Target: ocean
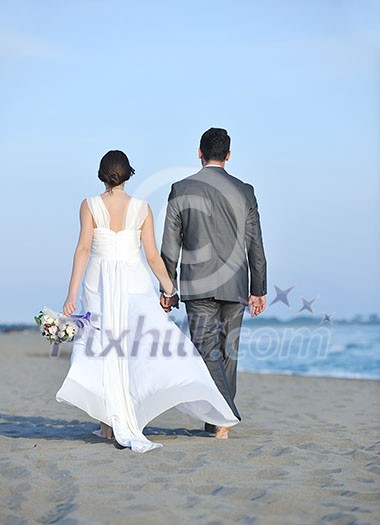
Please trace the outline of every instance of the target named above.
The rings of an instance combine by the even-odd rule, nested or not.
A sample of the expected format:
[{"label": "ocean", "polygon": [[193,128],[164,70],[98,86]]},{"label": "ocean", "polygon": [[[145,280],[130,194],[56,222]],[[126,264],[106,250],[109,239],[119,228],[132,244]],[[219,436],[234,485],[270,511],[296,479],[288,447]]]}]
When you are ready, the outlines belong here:
[{"label": "ocean", "polygon": [[380,324],[348,323],[337,324],[323,323],[273,323],[262,320],[259,324],[253,319],[244,319],[241,334],[239,351],[238,370],[250,372],[310,376],[380,380]]}]

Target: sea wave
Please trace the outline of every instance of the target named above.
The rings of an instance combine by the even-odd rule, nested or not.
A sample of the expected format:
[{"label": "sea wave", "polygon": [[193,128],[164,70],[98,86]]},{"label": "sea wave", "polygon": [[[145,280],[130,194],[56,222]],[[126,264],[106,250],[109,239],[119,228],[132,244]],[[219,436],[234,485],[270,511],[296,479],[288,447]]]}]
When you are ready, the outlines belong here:
[{"label": "sea wave", "polygon": [[[278,330],[278,338],[269,350],[259,352],[260,349],[254,338],[242,340],[240,345],[238,369],[245,372],[318,377],[373,380],[380,380],[380,327],[376,326],[361,327],[360,331],[356,327],[346,326],[331,326],[329,330],[329,336],[325,341],[324,352],[320,354],[315,352],[311,344],[313,332],[308,333],[304,330],[304,337],[294,337],[289,348],[284,343],[288,333]],[[289,351],[283,352],[284,348]]]},{"label": "sea wave", "polygon": [[380,374],[361,373],[347,372],[340,370],[319,371],[314,371],[310,370],[303,372],[293,370],[289,370],[265,369],[253,370],[250,368],[238,367],[239,372],[256,374],[271,375],[282,375],[291,376],[312,377],[324,378],[347,379],[355,379],[376,381],[380,381]]}]

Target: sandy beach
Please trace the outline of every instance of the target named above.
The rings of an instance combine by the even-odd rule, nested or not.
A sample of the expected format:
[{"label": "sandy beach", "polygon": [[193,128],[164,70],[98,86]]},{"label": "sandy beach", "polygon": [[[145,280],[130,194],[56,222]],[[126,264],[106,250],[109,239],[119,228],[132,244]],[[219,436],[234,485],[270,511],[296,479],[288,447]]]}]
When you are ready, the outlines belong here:
[{"label": "sandy beach", "polygon": [[69,346],[56,358],[49,358],[49,346],[37,333],[0,335],[0,523],[5,525],[42,524],[130,524],[134,525],[221,524],[361,524],[379,524],[380,518],[380,381],[296,377],[240,373],[237,402],[243,420],[231,433],[230,440],[217,440],[201,430],[201,424],[173,409],[151,422],[144,432],[164,447],[141,455],[90,435],[98,425],[80,410],[55,402],[55,395],[69,367]]}]

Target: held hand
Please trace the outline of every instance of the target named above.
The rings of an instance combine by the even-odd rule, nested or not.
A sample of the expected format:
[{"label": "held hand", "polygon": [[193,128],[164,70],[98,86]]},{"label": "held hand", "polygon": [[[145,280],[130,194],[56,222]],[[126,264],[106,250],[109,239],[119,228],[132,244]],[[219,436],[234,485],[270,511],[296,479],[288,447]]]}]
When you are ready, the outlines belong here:
[{"label": "held hand", "polygon": [[76,302],[76,298],[69,295],[66,300],[63,307],[63,311],[64,315],[68,316],[72,315],[75,310],[77,309]]},{"label": "held hand", "polygon": [[163,309],[166,313],[169,313],[171,310],[171,308],[168,303],[169,303],[169,299],[167,298],[161,293],[160,298],[160,304]]},{"label": "held hand", "polygon": [[249,309],[251,313],[251,317],[255,317],[264,311],[266,306],[266,296],[258,296],[250,295],[248,299],[248,309]]},{"label": "held hand", "polygon": [[165,297],[161,292],[160,299],[160,304],[166,313],[169,313],[172,309],[174,307],[178,309],[179,307],[179,298],[178,294],[176,294],[172,297],[168,298],[169,297]]}]

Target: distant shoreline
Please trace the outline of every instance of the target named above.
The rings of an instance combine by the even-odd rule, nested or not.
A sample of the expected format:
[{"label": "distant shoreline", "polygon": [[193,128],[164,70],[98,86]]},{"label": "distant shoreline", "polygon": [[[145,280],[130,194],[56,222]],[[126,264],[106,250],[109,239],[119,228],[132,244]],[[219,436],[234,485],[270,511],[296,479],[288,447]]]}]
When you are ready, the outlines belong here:
[{"label": "distant shoreline", "polygon": [[[322,317],[312,317],[300,316],[285,320],[280,319],[276,317],[259,317],[252,319],[248,317],[244,319],[244,324],[267,325],[287,326],[290,325],[304,325],[313,326],[320,325],[331,326],[338,325],[340,326],[345,325],[350,326],[354,325],[367,326],[380,326],[380,317],[373,313],[368,319],[362,319],[358,316],[352,319],[332,319],[331,322],[327,321]],[[37,331],[40,329],[36,325],[29,323],[2,323],[0,326],[0,333],[14,333],[28,331]],[[176,322],[181,323],[181,319],[177,319]]]}]

